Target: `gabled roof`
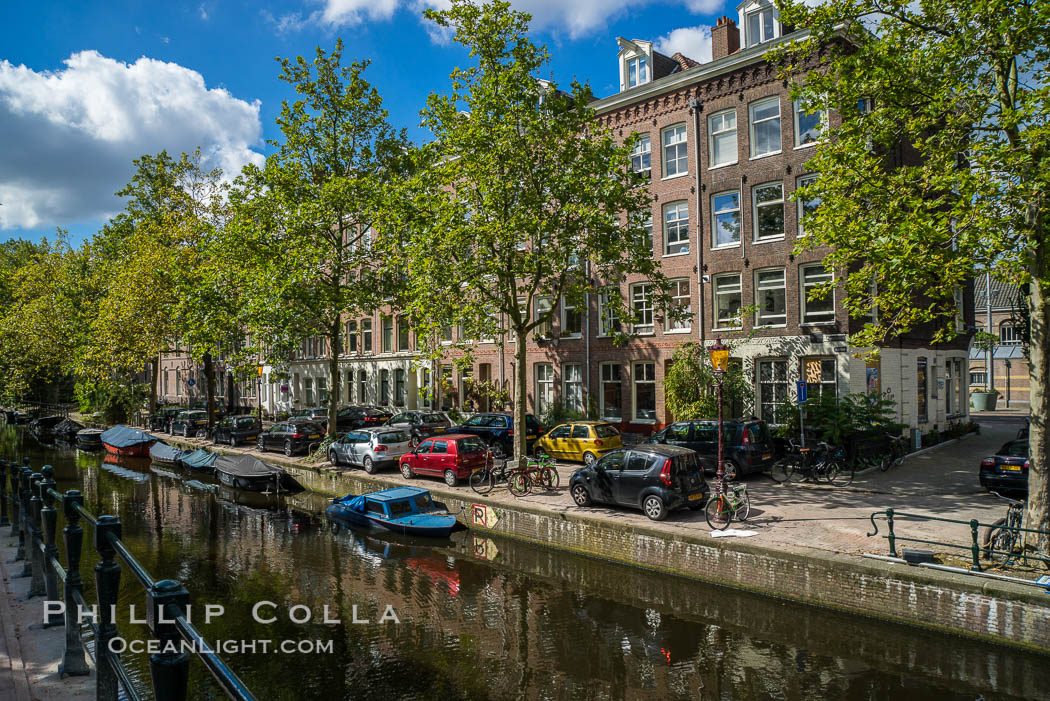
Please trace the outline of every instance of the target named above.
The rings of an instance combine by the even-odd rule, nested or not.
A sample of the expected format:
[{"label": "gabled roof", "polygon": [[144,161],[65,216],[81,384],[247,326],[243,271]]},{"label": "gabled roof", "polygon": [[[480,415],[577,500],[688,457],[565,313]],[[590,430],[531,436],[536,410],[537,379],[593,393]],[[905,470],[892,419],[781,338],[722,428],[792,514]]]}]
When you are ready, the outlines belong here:
[{"label": "gabled roof", "polygon": [[[991,306],[994,311],[1009,311],[1017,309],[1020,290],[1018,286],[995,278],[993,273],[991,280]],[[974,280],[974,301],[975,311],[979,314],[987,308],[986,278],[982,275]]]}]

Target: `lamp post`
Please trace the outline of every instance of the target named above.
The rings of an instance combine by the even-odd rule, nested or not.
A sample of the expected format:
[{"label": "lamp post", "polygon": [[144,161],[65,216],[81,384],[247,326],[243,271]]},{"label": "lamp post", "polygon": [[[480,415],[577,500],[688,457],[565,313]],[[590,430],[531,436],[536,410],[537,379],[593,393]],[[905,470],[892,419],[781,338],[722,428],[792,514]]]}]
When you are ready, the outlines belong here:
[{"label": "lamp post", "polygon": [[262,400],[261,393],[261,379],[264,367],[262,363],[257,364],[257,376],[256,380],[257,390],[257,418],[261,426],[262,419],[261,400]]},{"label": "lamp post", "polygon": [[730,349],[722,343],[719,337],[715,344],[709,348],[711,362],[717,385],[718,421],[717,438],[718,442],[717,451],[717,462],[716,473],[719,489],[723,490],[724,471],[723,462],[723,423],[722,394],[724,377],[727,371]]}]

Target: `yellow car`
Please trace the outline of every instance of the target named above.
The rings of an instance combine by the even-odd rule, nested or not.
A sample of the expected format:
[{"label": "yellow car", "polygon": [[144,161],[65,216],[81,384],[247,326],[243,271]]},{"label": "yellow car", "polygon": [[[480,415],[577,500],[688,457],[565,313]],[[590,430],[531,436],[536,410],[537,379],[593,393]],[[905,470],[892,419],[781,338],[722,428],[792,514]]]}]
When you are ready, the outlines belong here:
[{"label": "yellow car", "polygon": [[583,462],[588,466],[608,451],[621,448],[622,444],[620,431],[612,424],[598,421],[578,421],[559,425],[536,440],[535,449],[537,455],[546,454],[555,458]]}]

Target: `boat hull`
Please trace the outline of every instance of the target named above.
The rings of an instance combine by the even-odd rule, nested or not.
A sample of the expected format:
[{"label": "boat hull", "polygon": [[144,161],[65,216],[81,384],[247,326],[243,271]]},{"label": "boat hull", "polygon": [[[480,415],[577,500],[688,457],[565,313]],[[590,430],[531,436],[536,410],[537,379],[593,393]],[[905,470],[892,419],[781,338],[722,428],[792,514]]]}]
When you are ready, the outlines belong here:
[{"label": "boat hull", "polygon": [[123,447],[119,448],[108,444],[103,443],[106,452],[112,455],[123,457],[149,457],[149,449],[153,443],[143,443],[131,446]]},{"label": "boat hull", "polygon": [[327,515],[353,525],[367,527],[377,527],[399,534],[433,537],[448,537],[456,526],[456,520],[454,516],[450,515],[426,514],[425,519],[427,523],[412,523],[396,519],[386,519],[367,514],[354,511],[341,504],[330,504],[326,510]]}]

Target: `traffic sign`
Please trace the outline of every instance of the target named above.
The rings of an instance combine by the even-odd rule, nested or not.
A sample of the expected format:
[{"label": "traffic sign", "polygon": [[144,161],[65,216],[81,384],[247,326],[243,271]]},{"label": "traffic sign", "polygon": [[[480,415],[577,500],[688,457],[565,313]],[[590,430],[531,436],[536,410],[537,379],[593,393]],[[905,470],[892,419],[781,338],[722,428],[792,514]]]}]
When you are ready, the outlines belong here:
[{"label": "traffic sign", "polygon": [[189,387],[191,387],[195,386],[196,382],[194,378],[188,378],[186,382]]},{"label": "traffic sign", "polygon": [[797,384],[797,400],[799,404],[805,403],[808,400],[807,383],[803,381],[799,381]]}]

